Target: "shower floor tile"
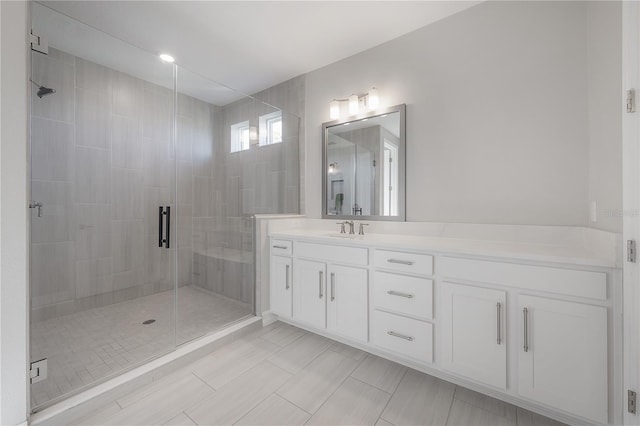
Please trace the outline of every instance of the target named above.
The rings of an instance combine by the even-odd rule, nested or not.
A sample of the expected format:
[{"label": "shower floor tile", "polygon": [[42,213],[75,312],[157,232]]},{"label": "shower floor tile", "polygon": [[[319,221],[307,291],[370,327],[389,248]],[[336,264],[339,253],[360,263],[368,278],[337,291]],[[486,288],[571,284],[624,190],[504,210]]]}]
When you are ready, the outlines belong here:
[{"label": "shower floor tile", "polygon": [[[251,307],[193,286],[179,287],[176,305],[178,326],[174,337],[174,291],[167,291],[110,305],[31,324],[31,359],[35,361],[44,358],[48,358],[48,379],[31,385],[31,408],[37,407],[72,391],[117,374],[150,358],[171,350],[174,346],[174,339],[181,344],[209,333],[251,314]],[[144,326],[143,321],[152,319],[156,321]]]}]

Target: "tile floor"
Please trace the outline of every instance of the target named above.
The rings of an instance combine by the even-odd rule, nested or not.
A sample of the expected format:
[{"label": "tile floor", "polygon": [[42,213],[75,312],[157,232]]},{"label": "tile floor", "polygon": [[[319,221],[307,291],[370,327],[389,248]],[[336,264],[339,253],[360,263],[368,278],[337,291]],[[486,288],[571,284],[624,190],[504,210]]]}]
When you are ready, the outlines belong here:
[{"label": "tile floor", "polygon": [[[48,359],[48,378],[31,386],[31,404],[33,408],[53,400],[65,394],[128,369],[150,358],[171,350],[174,346],[174,291],[167,291],[36,323],[31,326],[31,360]],[[177,302],[177,328],[176,341],[180,344],[219,329],[251,314],[250,307],[193,286],[179,287]],[[155,323],[148,325],[141,324],[148,319],[155,319]]]},{"label": "tile floor", "polygon": [[78,425],[213,425],[227,424],[250,425],[339,425],[474,425],[497,426],[503,425],[556,426],[560,423],[361,351],[282,323],[275,323],[222,347],[192,364],[105,405],[83,417],[64,423]]}]

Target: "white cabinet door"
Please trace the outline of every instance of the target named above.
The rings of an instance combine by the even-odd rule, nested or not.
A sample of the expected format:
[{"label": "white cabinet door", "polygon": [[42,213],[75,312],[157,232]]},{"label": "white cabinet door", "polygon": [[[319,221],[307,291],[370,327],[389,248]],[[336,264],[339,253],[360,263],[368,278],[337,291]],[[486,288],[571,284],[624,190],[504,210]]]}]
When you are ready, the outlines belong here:
[{"label": "white cabinet door", "polygon": [[323,329],[326,328],[326,263],[304,260],[295,259],[293,267],[294,271],[293,292],[294,305],[293,306],[293,318],[314,327]]},{"label": "white cabinet door", "polygon": [[520,395],[579,416],[601,423],[608,423],[607,409],[608,405],[607,378],[607,308],[577,303],[530,296],[518,296],[518,323],[520,346],[518,350],[518,388]]},{"label": "white cabinet door", "polygon": [[287,318],[291,318],[292,314],[292,272],[291,270],[292,262],[291,258],[276,256],[272,256],[270,267],[270,308],[271,312],[279,316]]},{"label": "white cabinet door", "polygon": [[364,342],[368,341],[368,271],[364,269],[343,266],[329,265],[328,270],[327,297],[327,329],[343,336]]},{"label": "white cabinet door", "polygon": [[506,388],[507,367],[506,356],[507,352],[505,327],[506,295],[504,291],[464,285],[445,283],[441,284],[442,353],[442,365],[446,369],[474,380],[502,389]]}]

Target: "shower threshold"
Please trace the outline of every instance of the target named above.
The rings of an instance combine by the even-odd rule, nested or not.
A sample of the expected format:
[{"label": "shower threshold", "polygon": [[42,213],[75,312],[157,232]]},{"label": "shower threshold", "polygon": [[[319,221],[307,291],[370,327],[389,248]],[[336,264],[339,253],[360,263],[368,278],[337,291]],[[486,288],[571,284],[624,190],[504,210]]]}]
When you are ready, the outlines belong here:
[{"label": "shower threshold", "polygon": [[204,356],[212,351],[262,327],[262,318],[253,315],[237,321],[220,330],[185,344],[170,352],[158,357],[115,377],[67,397],[61,401],[33,413],[30,418],[29,424],[33,425],[42,424],[55,417],[57,422],[62,421],[67,417],[73,418],[93,410],[107,402],[114,401],[135,388],[159,379]]}]

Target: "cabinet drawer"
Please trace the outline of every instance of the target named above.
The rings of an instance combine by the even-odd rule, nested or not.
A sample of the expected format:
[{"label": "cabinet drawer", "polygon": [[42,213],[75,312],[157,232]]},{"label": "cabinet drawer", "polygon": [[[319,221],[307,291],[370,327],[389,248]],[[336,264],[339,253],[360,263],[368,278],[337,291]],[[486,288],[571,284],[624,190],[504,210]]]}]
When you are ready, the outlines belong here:
[{"label": "cabinet drawer", "polygon": [[345,263],[364,266],[368,265],[368,249],[360,247],[353,247],[333,245],[302,242],[296,242],[296,257],[316,259],[325,261]]},{"label": "cabinet drawer", "polygon": [[388,313],[375,310],[373,315],[372,339],[374,344],[382,348],[416,360],[423,363],[433,363],[433,328],[432,324]]},{"label": "cabinet drawer", "polygon": [[271,239],[271,247],[270,249],[272,254],[277,255],[281,255],[292,256],[292,241],[287,240]]},{"label": "cabinet drawer", "polygon": [[410,253],[384,250],[375,250],[374,257],[374,264],[377,268],[381,268],[398,271],[426,275],[433,275],[433,257],[425,254]]},{"label": "cabinet drawer", "polygon": [[502,285],[513,287],[602,300],[607,300],[607,280],[606,273],[600,272],[527,265],[448,257],[441,257],[439,261],[439,272],[442,277]]},{"label": "cabinet drawer", "polygon": [[413,277],[398,274],[376,271],[374,275],[374,303],[376,307],[407,315],[428,319],[433,318],[433,281],[429,279]]}]

